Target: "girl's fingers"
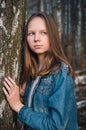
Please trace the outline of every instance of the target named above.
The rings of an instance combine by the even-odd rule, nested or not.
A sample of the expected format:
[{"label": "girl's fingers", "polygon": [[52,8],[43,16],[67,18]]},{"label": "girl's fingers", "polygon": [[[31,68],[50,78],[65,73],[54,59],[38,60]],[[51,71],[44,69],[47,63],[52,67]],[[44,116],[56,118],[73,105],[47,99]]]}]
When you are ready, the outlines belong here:
[{"label": "girl's fingers", "polygon": [[8,94],[7,90],[3,87],[2,89],[5,95],[7,96]]},{"label": "girl's fingers", "polygon": [[11,87],[13,85],[9,80],[8,78],[5,78],[4,81],[5,82]]},{"label": "girl's fingers", "polygon": [[11,88],[5,81],[3,82],[4,86],[8,92],[9,93],[11,93]]},{"label": "girl's fingers", "polygon": [[10,77],[6,77],[4,80],[4,82],[5,82],[11,87],[15,86],[16,84]]},{"label": "girl's fingers", "polygon": [[12,84],[15,84],[14,80],[8,76],[9,77],[7,77]]},{"label": "girl's fingers", "polygon": [[7,94],[10,95],[16,91],[20,91],[17,89],[19,89],[16,84],[10,77],[6,77],[3,82],[4,88],[5,89],[5,93],[9,93]]}]

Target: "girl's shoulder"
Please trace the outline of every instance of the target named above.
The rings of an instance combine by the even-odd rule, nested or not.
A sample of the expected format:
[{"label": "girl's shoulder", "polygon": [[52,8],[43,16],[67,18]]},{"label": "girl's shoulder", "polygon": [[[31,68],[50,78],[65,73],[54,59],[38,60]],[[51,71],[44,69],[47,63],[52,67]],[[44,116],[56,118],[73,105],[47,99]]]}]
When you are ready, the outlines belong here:
[{"label": "girl's shoulder", "polygon": [[69,73],[69,69],[68,65],[63,62],[62,61],[60,70],[62,71],[63,75],[68,74]]},{"label": "girl's shoulder", "polygon": [[56,68],[55,71],[53,71],[50,73],[55,75],[55,76],[60,74],[60,73],[64,76],[68,74],[69,73],[69,69],[68,65],[63,62],[62,61],[60,65],[55,67]]},{"label": "girl's shoulder", "polygon": [[72,87],[67,87],[67,88],[71,88],[69,89],[74,88],[72,86],[75,86],[75,83],[73,77],[71,76],[69,68],[67,64],[63,63],[61,63],[61,68],[60,66],[59,72],[55,73],[54,74],[54,79],[56,86],[55,84],[56,88],[55,86],[56,89],[60,87],[56,87],[58,86],[62,86],[60,85],[64,86],[65,89],[66,87],[66,86],[71,86]]}]

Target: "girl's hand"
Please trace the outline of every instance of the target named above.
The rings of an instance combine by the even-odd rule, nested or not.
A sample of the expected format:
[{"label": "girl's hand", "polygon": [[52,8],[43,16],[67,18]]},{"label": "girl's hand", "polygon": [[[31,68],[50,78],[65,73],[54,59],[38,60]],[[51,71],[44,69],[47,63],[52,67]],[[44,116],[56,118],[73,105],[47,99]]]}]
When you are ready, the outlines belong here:
[{"label": "girl's hand", "polygon": [[19,111],[24,105],[21,103],[20,99],[19,88],[13,80],[14,79],[9,78],[11,77],[6,77],[3,82],[4,86],[3,88],[2,88],[5,95],[10,106],[15,112],[19,112]]}]

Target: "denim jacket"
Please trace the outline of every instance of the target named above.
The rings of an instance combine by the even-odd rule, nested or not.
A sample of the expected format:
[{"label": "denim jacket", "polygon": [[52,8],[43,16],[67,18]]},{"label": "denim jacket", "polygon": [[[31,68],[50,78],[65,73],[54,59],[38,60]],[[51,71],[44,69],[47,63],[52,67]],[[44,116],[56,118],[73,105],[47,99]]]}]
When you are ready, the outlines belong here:
[{"label": "denim jacket", "polygon": [[66,64],[62,63],[61,67],[59,71],[60,72],[52,72],[45,76],[40,78],[40,81],[37,83],[32,102],[32,107],[28,107],[27,103],[28,101],[28,97],[33,81],[28,83],[27,82],[25,93],[25,99],[24,97],[25,104],[20,110],[18,114],[18,118],[24,125],[25,123],[25,129],[23,130],[78,130],[77,125],[77,120],[76,103],[75,86],[74,82],[72,78],[69,73],[69,70]]}]

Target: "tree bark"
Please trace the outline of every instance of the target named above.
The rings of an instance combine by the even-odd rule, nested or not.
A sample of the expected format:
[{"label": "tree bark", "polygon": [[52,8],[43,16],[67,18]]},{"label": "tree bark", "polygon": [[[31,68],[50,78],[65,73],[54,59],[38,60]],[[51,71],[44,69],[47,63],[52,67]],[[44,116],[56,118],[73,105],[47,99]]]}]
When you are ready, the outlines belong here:
[{"label": "tree bark", "polygon": [[16,117],[14,113],[10,108],[6,100],[5,99],[4,95],[2,91],[2,89],[3,83],[2,85],[3,79],[4,77],[9,75],[10,76],[19,84],[21,68],[20,61],[21,55],[22,41],[23,27],[25,20],[25,0],[12,0],[5,1],[7,0],[3,0],[1,1],[0,2],[0,130],[16,130],[17,128],[15,124]]}]

